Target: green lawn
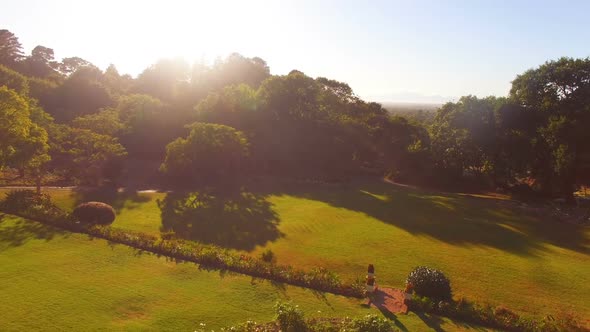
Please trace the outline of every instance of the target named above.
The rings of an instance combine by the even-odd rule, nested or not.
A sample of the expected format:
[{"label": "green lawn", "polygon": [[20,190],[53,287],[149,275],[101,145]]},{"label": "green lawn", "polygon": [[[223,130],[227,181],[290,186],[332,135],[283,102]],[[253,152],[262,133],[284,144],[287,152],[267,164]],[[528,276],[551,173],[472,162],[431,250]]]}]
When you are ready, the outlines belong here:
[{"label": "green lawn", "polygon": [[[345,185],[278,183],[263,181],[250,186],[241,193],[214,193],[210,195],[184,195],[180,193],[121,193],[110,198],[118,211],[118,217],[113,226],[157,234],[164,228],[175,230],[177,234],[194,240],[213,243],[257,255],[269,247],[276,255],[279,262],[305,268],[324,266],[339,273],[347,280],[363,275],[368,263],[375,263],[379,283],[400,287],[409,271],[417,265],[427,265],[441,269],[450,277],[455,296],[508,307],[522,313],[539,316],[571,310],[582,318],[590,317],[590,229],[557,222],[513,202],[492,197],[440,193],[392,185],[375,180],[357,182]],[[51,192],[63,206],[74,206],[74,196],[81,200],[98,197],[90,194],[68,196],[62,192]],[[162,209],[155,203],[159,198]]]},{"label": "green lawn", "polygon": [[[360,316],[370,313],[380,314],[377,310],[364,308],[360,300],[325,294],[319,294],[303,288],[273,284],[264,280],[255,280],[246,276],[199,269],[195,264],[175,262],[146,253],[142,254],[124,245],[113,245],[104,240],[92,239],[85,235],[68,233],[8,215],[0,215],[0,331],[61,330],[152,330],[195,331],[203,322],[208,330],[243,322],[249,319],[262,322],[273,320],[273,306],[277,300],[290,300],[300,305],[308,316]],[[396,325],[411,332],[435,329],[466,330],[471,327],[435,317],[419,317],[413,314],[396,316]]]}]

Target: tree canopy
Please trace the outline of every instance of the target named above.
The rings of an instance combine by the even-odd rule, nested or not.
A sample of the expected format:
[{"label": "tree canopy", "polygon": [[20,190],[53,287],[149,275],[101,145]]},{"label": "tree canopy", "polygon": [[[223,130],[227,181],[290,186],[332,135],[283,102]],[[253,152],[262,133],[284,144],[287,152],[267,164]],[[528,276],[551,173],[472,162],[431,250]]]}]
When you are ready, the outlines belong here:
[{"label": "tree canopy", "polygon": [[571,201],[576,187],[590,183],[590,77],[590,59],[559,58],[515,76],[509,96],[481,98],[469,95],[444,105],[435,112],[422,111],[411,114],[387,111],[381,104],[362,100],[347,83],[324,77],[311,77],[296,69],[285,75],[273,75],[264,59],[233,53],[210,64],[199,61],[191,63],[178,59],[160,59],[135,78],[120,74],[113,63],[103,70],[76,55],[56,60],[53,48],[39,45],[25,56],[18,38],[8,30],[0,30],[0,121],[0,165],[7,167],[59,174],[67,181],[98,183],[126,167],[125,163],[139,162],[146,171],[158,163],[167,175],[196,180],[223,174],[253,174],[340,180],[359,175],[387,175],[398,181],[408,181],[446,186],[464,182],[496,188],[510,188],[525,184],[550,197],[561,196]]}]

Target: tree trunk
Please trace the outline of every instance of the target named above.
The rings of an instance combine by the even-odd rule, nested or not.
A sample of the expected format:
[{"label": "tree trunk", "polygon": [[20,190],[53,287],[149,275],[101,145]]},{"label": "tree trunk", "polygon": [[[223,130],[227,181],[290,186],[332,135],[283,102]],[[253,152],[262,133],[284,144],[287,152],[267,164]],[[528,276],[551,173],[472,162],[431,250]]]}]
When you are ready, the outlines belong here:
[{"label": "tree trunk", "polygon": [[575,190],[575,186],[573,182],[574,181],[565,180],[562,187],[562,194],[564,199],[567,204],[576,205],[577,202],[576,202],[574,194]]},{"label": "tree trunk", "polygon": [[36,175],[36,191],[39,196],[41,193],[42,177],[40,172],[39,171]]}]

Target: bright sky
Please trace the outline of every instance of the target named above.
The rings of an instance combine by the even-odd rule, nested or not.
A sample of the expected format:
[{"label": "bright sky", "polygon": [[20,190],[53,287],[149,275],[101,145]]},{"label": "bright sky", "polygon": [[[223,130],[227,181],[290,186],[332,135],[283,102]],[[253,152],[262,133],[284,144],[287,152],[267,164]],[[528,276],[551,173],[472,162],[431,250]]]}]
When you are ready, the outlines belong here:
[{"label": "bright sky", "polygon": [[469,94],[481,96],[508,94],[511,80],[521,72],[561,56],[590,57],[590,1],[501,0],[427,1],[368,1],[323,1],[319,0],[269,1],[248,0],[224,1],[184,1],[176,0],[154,1],[105,0],[95,1],[47,1],[19,0],[3,2],[0,14],[0,28],[7,28],[18,36],[27,53],[38,44],[53,48],[57,58],[79,56],[104,69],[110,63],[115,64],[120,72],[136,75],[159,58],[180,56],[191,62],[195,60],[211,61],[218,56],[225,56],[234,51],[250,57],[259,56],[267,61],[273,74],[286,74],[292,69],[298,69],[313,77],[322,76],[347,82],[360,96],[370,100],[432,102]]}]

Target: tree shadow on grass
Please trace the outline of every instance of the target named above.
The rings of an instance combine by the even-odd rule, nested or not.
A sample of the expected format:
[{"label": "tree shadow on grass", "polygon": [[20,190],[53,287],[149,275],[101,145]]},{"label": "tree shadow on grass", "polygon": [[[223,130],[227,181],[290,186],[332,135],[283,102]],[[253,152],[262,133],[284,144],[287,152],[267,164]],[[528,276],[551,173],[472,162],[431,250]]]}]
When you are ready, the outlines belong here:
[{"label": "tree shadow on grass", "polygon": [[590,241],[584,227],[554,221],[519,208],[518,203],[510,201],[429,191],[415,188],[403,187],[375,180],[364,180],[340,185],[304,184],[264,184],[259,186],[265,195],[289,195],[324,202],[333,206],[363,213],[385,223],[393,225],[415,235],[424,235],[453,245],[474,246],[488,246],[520,255],[533,255],[547,243],[579,252],[590,253]]},{"label": "tree shadow on grass", "polygon": [[158,205],[161,211],[162,232],[173,232],[175,236],[184,239],[213,244],[225,247],[250,251],[258,245],[263,245],[282,236],[277,227],[280,218],[272,209],[271,203],[265,200],[265,197],[245,191],[240,188],[231,190],[225,189],[205,189],[198,192],[180,192],[168,193],[163,200],[158,200]]},{"label": "tree shadow on grass", "polygon": [[102,187],[79,187],[74,189],[76,205],[86,202],[95,201],[106,203],[110,205],[118,212],[124,208],[131,209],[139,207],[143,203],[150,201],[150,197],[144,195],[140,195],[136,190],[126,189],[119,190],[118,188],[110,186],[106,186]]},{"label": "tree shadow on grass", "polygon": [[428,314],[421,312],[416,312],[416,314],[426,325],[432,329],[437,332],[442,332],[446,331],[440,326],[444,323],[444,320],[441,318],[437,316]]},{"label": "tree shadow on grass", "polygon": [[55,236],[68,234],[67,232],[48,226],[42,224],[37,222],[25,220],[20,218],[9,216],[4,214],[0,214],[0,250],[23,245],[30,240],[39,239],[48,241],[52,240]]}]

